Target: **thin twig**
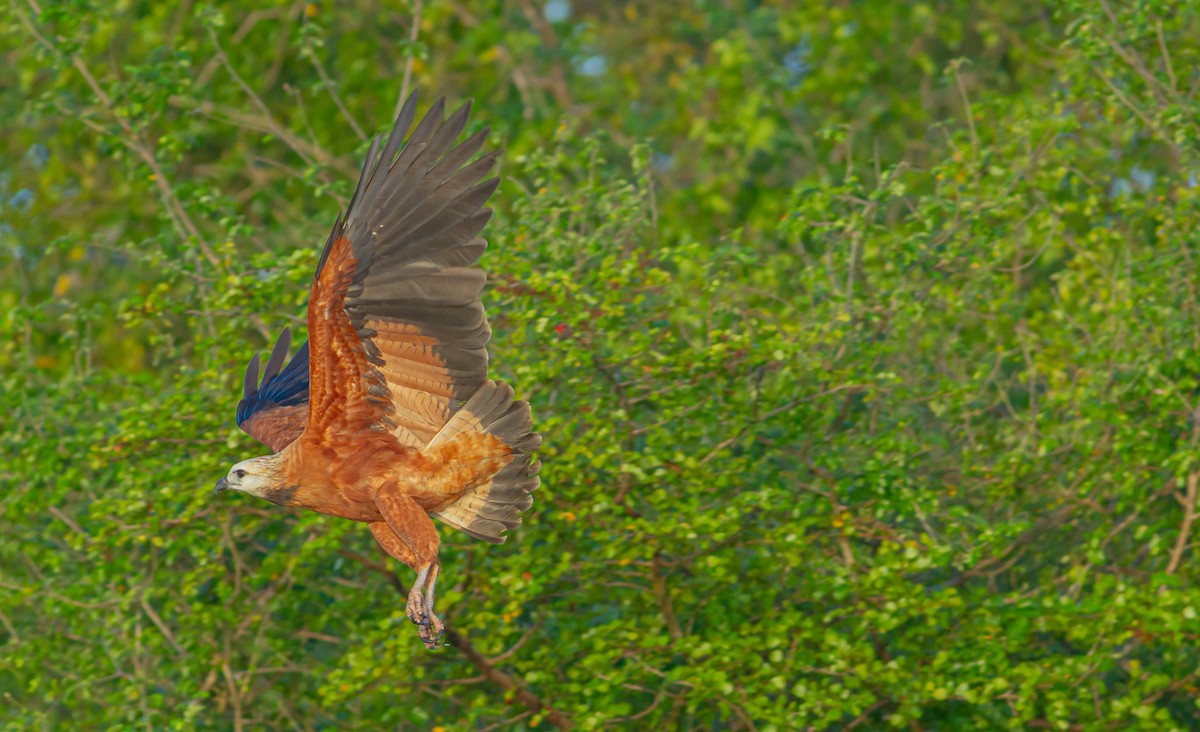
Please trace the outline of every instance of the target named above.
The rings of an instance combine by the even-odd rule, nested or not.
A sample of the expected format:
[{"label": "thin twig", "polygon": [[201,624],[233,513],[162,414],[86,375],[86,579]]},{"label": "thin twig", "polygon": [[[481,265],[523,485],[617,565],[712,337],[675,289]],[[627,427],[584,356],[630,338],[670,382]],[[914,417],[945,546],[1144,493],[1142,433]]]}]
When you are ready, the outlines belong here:
[{"label": "thin twig", "polygon": [[4,626],[10,637],[10,643],[13,645],[18,645],[22,643],[22,640],[15,627],[8,617],[2,612],[0,612],[0,625]]},{"label": "thin twig", "polygon": [[659,556],[656,552],[652,562],[652,590],[658,604],[671,638],[676,642],[685,637],[673,608],[672,597],[665,576],[662,572]]},{"label": "thin twig", "polygon": [[1162,19],[1156,20],[1156,30],[1157,38],[1165,69],[1170,85],[1170,89],[1177,92],[1178,84],[1173,68],[1173,66],[1164,36]]},{"label": "thin twig", "polygon": [[260,111],[267,131],[287,144],[310,166],[315,162],[308,152],[300,145],[296,144],[296,138],[275,120],[268,106],[240,75],[233,66],[214,30],[209,29],[209,35],[217,56],[223,66],[236,83]]},{"label": "thin twig", "polygon": [[55,506],[50,506],[47,510],[52,515],[67,525],[71,529],[85,538],[90,544],[91,537],[82,529],[78,523]]},{"label": "thin twig", "polygon": [[857,393],[869,389],[869,385],[857,384],[844,384],[822,392],[788,402],[760,416],[749,421],[734,435],[719,443],[699,461],[698,466],[703,466],[713,459],[723,450],[741,439],[751,426],[767,421],[781,413],[792,409],[800,404],[841,391],[851,390]]},{"label": "thin twig", "polygon": [[242,708],[241,694],[233,671],[229,661],[232,656],[231,641],[227,632],[224,641],[225,654],[222,658],[221,669],[228,690],[230,703],[233,709],[234,717],[234,728],[236,732],[241,732],[244,728],[244,720]]},{"label": "thin twig", "polygon": [[1171,554],[1165,574],[1172,575],[1177,571],[1187,548],[1191,527],[1196,517],[1197,499],[1197,484],[1200,477],[1200,472],[1190,472],[1186,480],[1185,492],[1181,495],[1177,494],[1174,496],[1184,509],[1184,516],[1181,522],[1178,536]]},{"label": "thin twig", "polygon": [[163,634],[170,644],[181,657],[186,657],[188,654],[184,648],[180,645],[167,625],[144,596],[139,598],[142,609]]},{"label": "thin twig", "polygon": [[338,93],[335,84],[329,76],[315,51],[309,51],[309,56],[331,98],[360,141],[365,140],[367,136],[362,128],[351,114]]},{"label": "thin twig", "polygon": [[1158,138],[1168,146],[1174,157],[1174,161],[1182,158],[1182,152],[1171,136],[1151,119],[1127,97],[1125,93],[1119,88],[1102,72],[1094,68],[1092,69],[1121,102],[1125,106],[1132,112],[1151,130],[1156,134]]},{"label": "thin twig", "polygon": [[506,660],[516,653],[519,649],[527,643],[541,627],[541,621],[539,620],[532,625],[516,643],[507,650],[500,654],[489,659],[490,663],[495,664]]},{"label": "thin twig", "polygon": [[410,94],[411,81],[415,62],[416,45],[419,36],[421,15],[423,8],[423,0],[413,0],[413,15],[409,38],[410,47],[406,58],[404,74],[401,87],[401,91],[393,113],[393,120],[398,118],[405,102]]},{"label": "thin twig", "polygon": [[962,102],[968,126],[968,130],[971,141],[973,152],[973,161],[978,162],[980,158],[979,148],[980,148],[979,140],[973,119],[973,115],[968,95],[960,73],[960,69],[965,60],[959,59],[951,64],[951,68],[954,75],[956,86]]},{"label": "thin twig", "polygon": [[272,119],[240,112],[231,108],[216,105],[207,101],[195,104],[181,97],[171,96],[168,100],[168,105],[177,108],[204,115],[214,120],[238,126],[253,131],[269,134],[276,137],[294,151],[301,159],[310,164],[314,160],[322,166],[336,167],[338,171],[347,175],[357,175],[359,171],[357,165],[340,165],[335,157],[317,144],[307,142],[280,126]]}]

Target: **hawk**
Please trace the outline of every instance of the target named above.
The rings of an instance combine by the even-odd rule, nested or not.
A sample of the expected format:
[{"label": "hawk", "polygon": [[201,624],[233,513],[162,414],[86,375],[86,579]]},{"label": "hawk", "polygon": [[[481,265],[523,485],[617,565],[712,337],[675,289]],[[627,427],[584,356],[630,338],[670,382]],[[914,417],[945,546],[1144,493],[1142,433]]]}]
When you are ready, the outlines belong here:
[{"label": "hawk", "polygon": [[493,212],[485,206],[499,179],[487,179],[499,152],[477,155],[487,136],[486,128],[458,142],[469,117],[469,103],[443,120],[444,100],[436,103],[403,141],[415,118],[416,94],[406,101],[386,141],[378,136],[369,148],[358,184],[344,216],[339,214],[319,259],[307,309],[308,340],[284,367],[291,336],[286,328],[277,340],[259,381],[259,356],[250,359],[235,420],[243,430],[273,450],[273,454],[237,462],[216,485],[216,492],[239,491],[285,506],[293,506],[364,523],[385,551],[417,573],[405,607],[427,648],[435,648],[445,628],[434,612],[439,540],[432,517],[485,542],[502,543],[532,503],[539,465],[532,455],[541,439],[532,429],[529,403],[515,400],[512,387],[488,377],[487,343],[491,333],[480,298],[486,274],[476,265],[487,244],[479,234]]}]

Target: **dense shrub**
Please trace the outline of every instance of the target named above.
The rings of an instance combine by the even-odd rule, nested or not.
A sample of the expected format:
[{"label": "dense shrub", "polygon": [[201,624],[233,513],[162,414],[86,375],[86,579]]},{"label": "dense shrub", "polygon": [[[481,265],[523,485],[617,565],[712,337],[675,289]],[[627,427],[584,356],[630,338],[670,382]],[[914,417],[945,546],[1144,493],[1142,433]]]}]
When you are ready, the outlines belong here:
[{"label": "dense shrub", "polygon": [[[403,12],[372,3],[120,5],[29,0],[4,10],[0,205],[0,425],[0,717],[9,729],[530,729],[554,726],[685,729],[1194,729],[1200,726],[1200,577],[1196,557],[1200,443],[1197,142],[1200,138],[1200,11],[1180,3],[694,3],[418,3]],[[386,127],[402,88],[476,101],[475,117],[507,151],[488,237],[494,369],[534,402],[545,478],[525,527],[498,548],[445,530],[440,604],[454,633],[444,653],[426,653],[402,613],[408,571],[382,557],[363,527],[210,493],[229,463],[262,450],[232,425],[242,366],[284,324],[301,326],[307,283],[336,208],[344,206],[369,134]]]}]

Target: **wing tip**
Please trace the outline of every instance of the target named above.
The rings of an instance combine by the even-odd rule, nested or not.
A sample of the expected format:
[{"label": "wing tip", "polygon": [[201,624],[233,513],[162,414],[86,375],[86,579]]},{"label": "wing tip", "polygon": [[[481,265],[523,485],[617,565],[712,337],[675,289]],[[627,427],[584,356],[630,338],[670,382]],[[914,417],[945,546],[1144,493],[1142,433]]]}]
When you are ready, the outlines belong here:
[{"label": "wing tip", "polygon": [[248,363],[244,377],[243,388],[243,396],[244,400],[250,399],[258,390],[258,377],[260,361],[260,355],[256,352]]},{"label": "wing tip", "polygon": [[279,374],[287,355],[290,345],[292,337],[290,327],[285,327],[278,337],[273,347],[262,377],[262,386]]}]

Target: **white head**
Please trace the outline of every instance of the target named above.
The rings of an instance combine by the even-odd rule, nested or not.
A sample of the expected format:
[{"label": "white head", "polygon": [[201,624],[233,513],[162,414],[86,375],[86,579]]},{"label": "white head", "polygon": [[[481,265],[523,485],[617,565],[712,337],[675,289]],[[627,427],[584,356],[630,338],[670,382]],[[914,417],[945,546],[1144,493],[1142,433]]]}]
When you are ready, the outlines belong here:
[{"label": "white head", "polygon": [[249,459],[235,464],[230,470],[227,476],[217,481],[214,494],[229,490],[237,491],[272,501],[284,488],[282,472],[283,462],[280,453]]}]

